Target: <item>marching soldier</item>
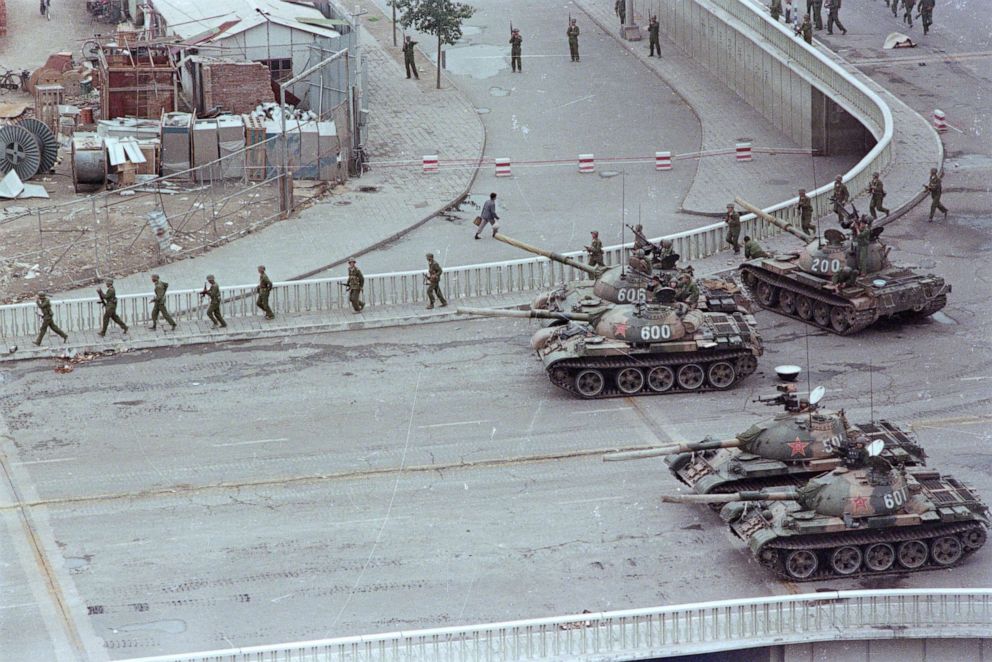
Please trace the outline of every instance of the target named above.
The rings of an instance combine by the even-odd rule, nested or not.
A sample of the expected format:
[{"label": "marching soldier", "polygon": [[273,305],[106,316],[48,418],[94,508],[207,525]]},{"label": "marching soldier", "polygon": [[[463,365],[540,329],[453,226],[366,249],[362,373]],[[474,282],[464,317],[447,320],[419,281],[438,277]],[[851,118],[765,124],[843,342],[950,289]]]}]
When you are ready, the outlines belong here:
[{"label": "marching soldier", "polygon": [[769,258],[770,256],[760,245],[757,241],[749,236],[744,236],[745,259]]},{"label": "marching soldier", "polygon": [[616,0],[614,5],[615,13],[619,18],[621,26],[626,25],[626,4],[625,0]]},{"label": "marching soldier", "polygon": [[932,222],[936,210],[940,210],[943,214],[945,222],[949,210],[941,203],[942,187],[942,175],[938,174],[937,168],[931,168],[930,173],[930,179],[928,184],[923,187],[930,193],[932,200],[928,222]]},{"label": "marching soldier", "polygon": [[128,331],[128,327],[116,313],[117,301],[116,293],[113,279],[106,279],[107,292],[105,294],[99,287],[97,290],[101,303],[104,307],[101,331],[97,335],[101,337],[105,336],[110,321],[115,322],[122,330],[125,335]]},{"label": "marching soldier", "polygon": [[172,331],[176,329],[176,324],[166,308],[166,292],[168,287],[168,283],[161,281],[158,274],[152,274],[151,279],[154,286],[154,293],[152,301],[153,307],[151,315],[152,323],[150,330],[156,330],[157,322],[160,313],[171,326]]},{"label": "marching soldier", "polygon": [[221,303],[221,293],[213,275],[207,275],[207,283],[204,287],[204,290],[200,292],[200,299],[204,296],[208,296],[210,300],[207,310],[207,316],[212,322],[214,327],[226,328],[227,325],[222,316],[220,307]]},{"label": "marching soldier", "polygon": [[591,234],[592,238],[590,246],[586,246],[585,249],[589,256],[588,265],[593,267],[597,266],[601,267],[605,266],[603,259],[604,254],[603,245],[599,238],[598,231],[592,231]]},{"label": "marching soldier", "polygon": [[850,194],[847,186],[843,183],[841,175],[837,175],[834,182],[833,193],[831,200],[833,204],[833,211],[837,214],[838,224],[844,225],[846,218],[845,204],[850,200]]},{"label": "marching soldier", "polygon": [[407,79],[411,78],[411,72],[415,79],[419,80],[419,75],[416,68],[414,47],[418,42],[412,40],[409,36],[405,36],[402,48]]},{"label": "marching soldier", "polygon": [[68,335],[55,324],[50,300],[45,292],[39,292],[36,301],[38,312],[42,319],[42,324],[37,337],[32,343],[36,346],[40,346],[43,339],[49,329],[54,333],[62,337],[63,343],[67,342]]},{"label": "marching soldier", "polygon": [[256,289],[257,295],[256,306],[264,312],[266,320],[272,320],[275,316],[268,303],[270,294],[273,288],[272,282],[266,273],[266,269],[264,265],[258,266],[259,280],[259,284]]},{"label": "marching soldier", "polygon": [[648,28],[649,36],[649,46],[650,50],[649,57],[653,57],[657,51],[658,57],[661,57],[659,35],[660,25],[656,16],[651,16],[649,22]]},{"label": "marching soldier", "polygon": [[932,25],[932,15],[935,4],[935,0],[920,0],[918,12],[918,17],[922,18],[922,20],[924,35],[928,34],[930,26]]},{"label": "marching soldier", "polygon": [[568,39],[571,61],[576,62],[580,61],[579,54],[579,50],[578,39],[580,32],[575,19],[570,19],[566,34]]},{"label": "marching soldier", "polygon": [[511,66],[512,72],[522,72],[521,55],[521,50],[522,38],[519,29],[513,27],[509,42],[511,45]]},{"label": "marching soldier", "polygon": [[884,187],[878,172],[874,172],[868,187],[868,191],[871,196],[869,210],[873,220],[877,220],[877,211],[881,211],[888,215],[890,211],[883,206],[883,202],[885,195]]},{"label": "marching soldier", "polygon": [[807,197],[805,189],[799,189],[798,194],[798,203],[796,208],[800,212],[801,222],[801,228],[804,233],[811,235],[815,234],[815,227],[812,220],[813,212],[812,201]]},{"label": "marching soldier", "polygon": [[740,246],[739,241],[741,226],[740,215],[735,209],[733,203],[727,205],[727,211],[724,217],[724,221],[728,227],[726,238],[726,243],[732,245],[735,254],[740,254]]},{"label": "marching soldier", "polygon": [[356,264],[356,259],[352,257],[348,261],[348,271],[346,287],[349,289],[349,299],[354,313],[360,313],[366,304],[361,300],[361,296],[364,285],[364,276]]},{"label": "marching soldier", "polygon": [[432,253],[427,253],[428,271],[426,278],[428,286],[427,293],[430,302],[426,309],[433,309],[435,304],[435,296],[440,302],[440,307],[447,307],[447,302],[439,286],[443,268],[435,261]]}]

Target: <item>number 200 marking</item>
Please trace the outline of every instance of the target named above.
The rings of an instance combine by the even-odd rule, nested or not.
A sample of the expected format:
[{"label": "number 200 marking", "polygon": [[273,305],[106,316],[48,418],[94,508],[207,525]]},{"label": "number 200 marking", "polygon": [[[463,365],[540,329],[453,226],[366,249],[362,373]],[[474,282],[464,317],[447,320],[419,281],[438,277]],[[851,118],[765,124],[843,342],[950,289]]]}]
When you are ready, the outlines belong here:
[{"label": "number 200 marking", "polygon": [[835,258],[834,259],[824,258],[813,258],[812,269],[815,272],[820,272],[827,273],[840,271],[841,267],[841,263],[839,259]]},{"label": "number 200 marking", "polygon": [[656,326],[644,326],[641,330],[641,336],[643,340],[658,340],[669,339],[671,336],[671,328],[667,325],[660,325]]}]

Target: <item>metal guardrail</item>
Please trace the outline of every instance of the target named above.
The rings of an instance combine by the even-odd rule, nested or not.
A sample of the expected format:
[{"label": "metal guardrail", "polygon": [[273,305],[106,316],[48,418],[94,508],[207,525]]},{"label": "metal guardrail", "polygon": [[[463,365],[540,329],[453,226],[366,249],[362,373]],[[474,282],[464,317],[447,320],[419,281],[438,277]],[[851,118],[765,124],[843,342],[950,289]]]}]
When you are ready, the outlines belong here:
[{"label": "metal guardrail", "polygon": [[841,640],[987,637],[992,630],[992,589],[911,589],[905,590],[845,591],[723,601],[435,629],[349,637],[133,659],[129,662],[274,662],[308,660],[327,662],[367,662],[392,661],[441,662],[581,659],[588,662],[600,660],[645,659],[655,656],[704,653],[753,647]]}]

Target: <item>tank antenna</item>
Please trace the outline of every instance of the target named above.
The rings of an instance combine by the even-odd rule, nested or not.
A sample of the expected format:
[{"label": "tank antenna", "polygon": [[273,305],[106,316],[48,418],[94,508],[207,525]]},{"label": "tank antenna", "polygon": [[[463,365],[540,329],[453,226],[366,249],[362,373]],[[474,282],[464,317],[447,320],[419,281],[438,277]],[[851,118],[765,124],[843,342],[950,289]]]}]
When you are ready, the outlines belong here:
[{"label": "tank antenna", "polygon": [[625,268],[626,262],[625,255],[626,251],[625,242],[625,220],[624,216],[625,200],[625,170],[621,170],[621,253],[620,257],[621,269],[621,280],[625,275]]},{"label": "tank antenna", "polygon": [[[809,345],[809,336],[808,325],[804,325],[805,333],[805,341],[807,372],[807,398],[810,398],[812,393],[811,378],[811,367]],[[808,413],[810,429],[812,429],[813,406],[809,406]]]},{"label": "tank antenna", "polygon": [[[811,166],[813,185],[813,191],[817,190],[816,164],[815,159],[815,155],[816,149],[811,150]],[[822,245],[820,236],[819,219],[814,223],[815,231],[816,231],[817,247]]]},{"label": "tank antenna", "polygon": [[869,358],[869,379],[870,401],[870,417],[871,423],[874,423],[873,395],[873,367],[871,358]]}]

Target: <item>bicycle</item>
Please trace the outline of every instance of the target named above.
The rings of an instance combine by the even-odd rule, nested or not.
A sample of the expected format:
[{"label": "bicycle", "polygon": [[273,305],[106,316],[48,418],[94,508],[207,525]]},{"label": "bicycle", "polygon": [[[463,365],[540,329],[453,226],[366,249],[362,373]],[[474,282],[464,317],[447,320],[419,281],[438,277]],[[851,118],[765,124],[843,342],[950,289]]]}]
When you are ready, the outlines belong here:
[{"label": "bicycle", "polygon": [[20,88],[22,84],[20,75],[16,72],[11,70],[5,70],[0,76],[0,90],[16,90]]}]

